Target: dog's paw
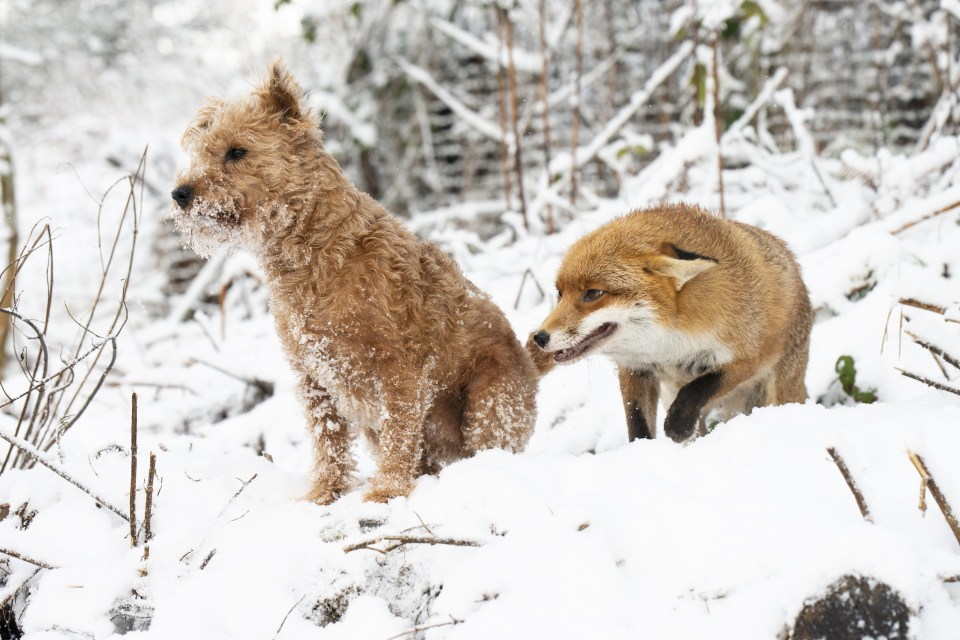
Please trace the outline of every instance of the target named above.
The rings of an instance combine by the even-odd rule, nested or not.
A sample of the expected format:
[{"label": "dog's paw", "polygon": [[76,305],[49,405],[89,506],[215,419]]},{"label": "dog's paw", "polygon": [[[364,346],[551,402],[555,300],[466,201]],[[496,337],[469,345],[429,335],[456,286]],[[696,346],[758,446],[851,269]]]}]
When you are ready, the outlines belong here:
[{"label": "dog's paw", "polygon": [[414,482],[411,480],[386,477],[388,478],[376,478],[372,483],[370,488],[364,496],[364,501],[373,502],[385,503],[392,498],[408,495],[413,488]]}]

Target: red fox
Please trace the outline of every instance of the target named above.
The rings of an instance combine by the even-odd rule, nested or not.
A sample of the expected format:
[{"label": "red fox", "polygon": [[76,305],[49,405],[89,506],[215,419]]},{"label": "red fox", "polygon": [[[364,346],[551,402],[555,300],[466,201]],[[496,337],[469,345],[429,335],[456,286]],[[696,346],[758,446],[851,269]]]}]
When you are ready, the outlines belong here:
[{"label": "red fox", "polygon": [[663,431],[676,442],[690,439],[698,425],[704,433],[707,413],[725,419],[761,406],[806,401],[805,377],[813,312],[795,257],[780,239],[751,225],[720,219],[697,207],[683,204],[659,206],[632,212],[593,231],[576,242],[564,257],[557,277],[558,305],[526,343],[542,374],[558,363],[568,363],[593,353],[607,354],[617,365],[630,440],[654,437],[658,397],[668,409]]}]

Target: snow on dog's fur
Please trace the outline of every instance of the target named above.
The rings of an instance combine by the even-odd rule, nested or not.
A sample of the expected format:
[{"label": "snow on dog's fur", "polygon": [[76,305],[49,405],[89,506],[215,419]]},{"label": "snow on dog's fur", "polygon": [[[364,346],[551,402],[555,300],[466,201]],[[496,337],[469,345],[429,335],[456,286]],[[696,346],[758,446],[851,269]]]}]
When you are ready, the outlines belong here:
[{"label": "snow on dog's fur", "polygon": [[255,252],[268,279],[277,329],[292,366],[299,373],[301,392],[315,440],[316,472],[310,499],[329,504],[350,487],[355,464],[350,443],[361,432],[368,437],[378,455],[378,470],[365,497],[378,502],[409,493],[417,475],[436,471],[442,464],[494,446],[518,452],[531,435],[535,416],[536,370],[499,309],[469,281],[440,249],[419,239],[343,176],[335,159],[325,151],[319,122],[304,107],[302,90],[280,61],[273,64],[263,85],[249,97],[233,102],[210,99],[184,134],[183,143],[191,156],[191,168],[178,176],[173,217],[184,240],[203,256],[220,244],[242,245]]}]

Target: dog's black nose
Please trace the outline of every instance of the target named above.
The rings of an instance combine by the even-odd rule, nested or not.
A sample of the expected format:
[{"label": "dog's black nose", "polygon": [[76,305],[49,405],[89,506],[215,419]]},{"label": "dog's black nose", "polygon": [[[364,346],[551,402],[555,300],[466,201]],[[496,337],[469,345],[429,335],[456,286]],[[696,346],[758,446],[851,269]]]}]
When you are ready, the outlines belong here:
[{"label": "dog's black nose", "polygon": [[177,187],[171,192],[171,196],[180,208],[185,209],[187,206],[193,193],[193,188],[189,185],[184,184]]},{"label": "dog's black nose", "polygon": [[537,345],[542,349],[546,347],[550,340],[550,335],[548,332],[541,330],[534,335],[533,338]]}]

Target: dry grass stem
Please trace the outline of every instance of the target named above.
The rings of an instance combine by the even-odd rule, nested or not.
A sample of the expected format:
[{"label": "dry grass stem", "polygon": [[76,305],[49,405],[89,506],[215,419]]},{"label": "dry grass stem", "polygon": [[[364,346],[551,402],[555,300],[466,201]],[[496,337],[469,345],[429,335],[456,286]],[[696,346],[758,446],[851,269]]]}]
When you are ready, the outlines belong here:
[{"label": "dry grass stem", "polygon": [[908,450],[907,455],[921,477],[921,499],[922,501],[924,489],[929,489],[930,493],[933,497],[958,543],[960,545],[960,523],[954,513],[937,483],[931,474],[923,458],[918,454],[912,451]]},{"label": "dry grass stem", "polygon": [[530,268],[527,268],[523,274],[513,308],[518,309],[522,292],[528,278],[533,282],[541,296],[541,300],[546,297],[545,291],[538,281]]},{"label": "dry grass stem", "polygon": [[[408,544],[444,545],[455,546],[479,547],[483,544],[474,540],[447,538],[441,538],[432,536],[386,535],[381,535],[343,547],[345,553],[363,549],[368,549],[384,554]],[[375,546],[384,542],[391,543],[382,548]]]},{"label": "dry grass stem", "polygon": [[873,520],[865,499],[858,487],[843,459],[835,448],[829,447],[827,451],[840,471],[847,485],[854,497],[860,512],[864,520],[872,523]]}]

